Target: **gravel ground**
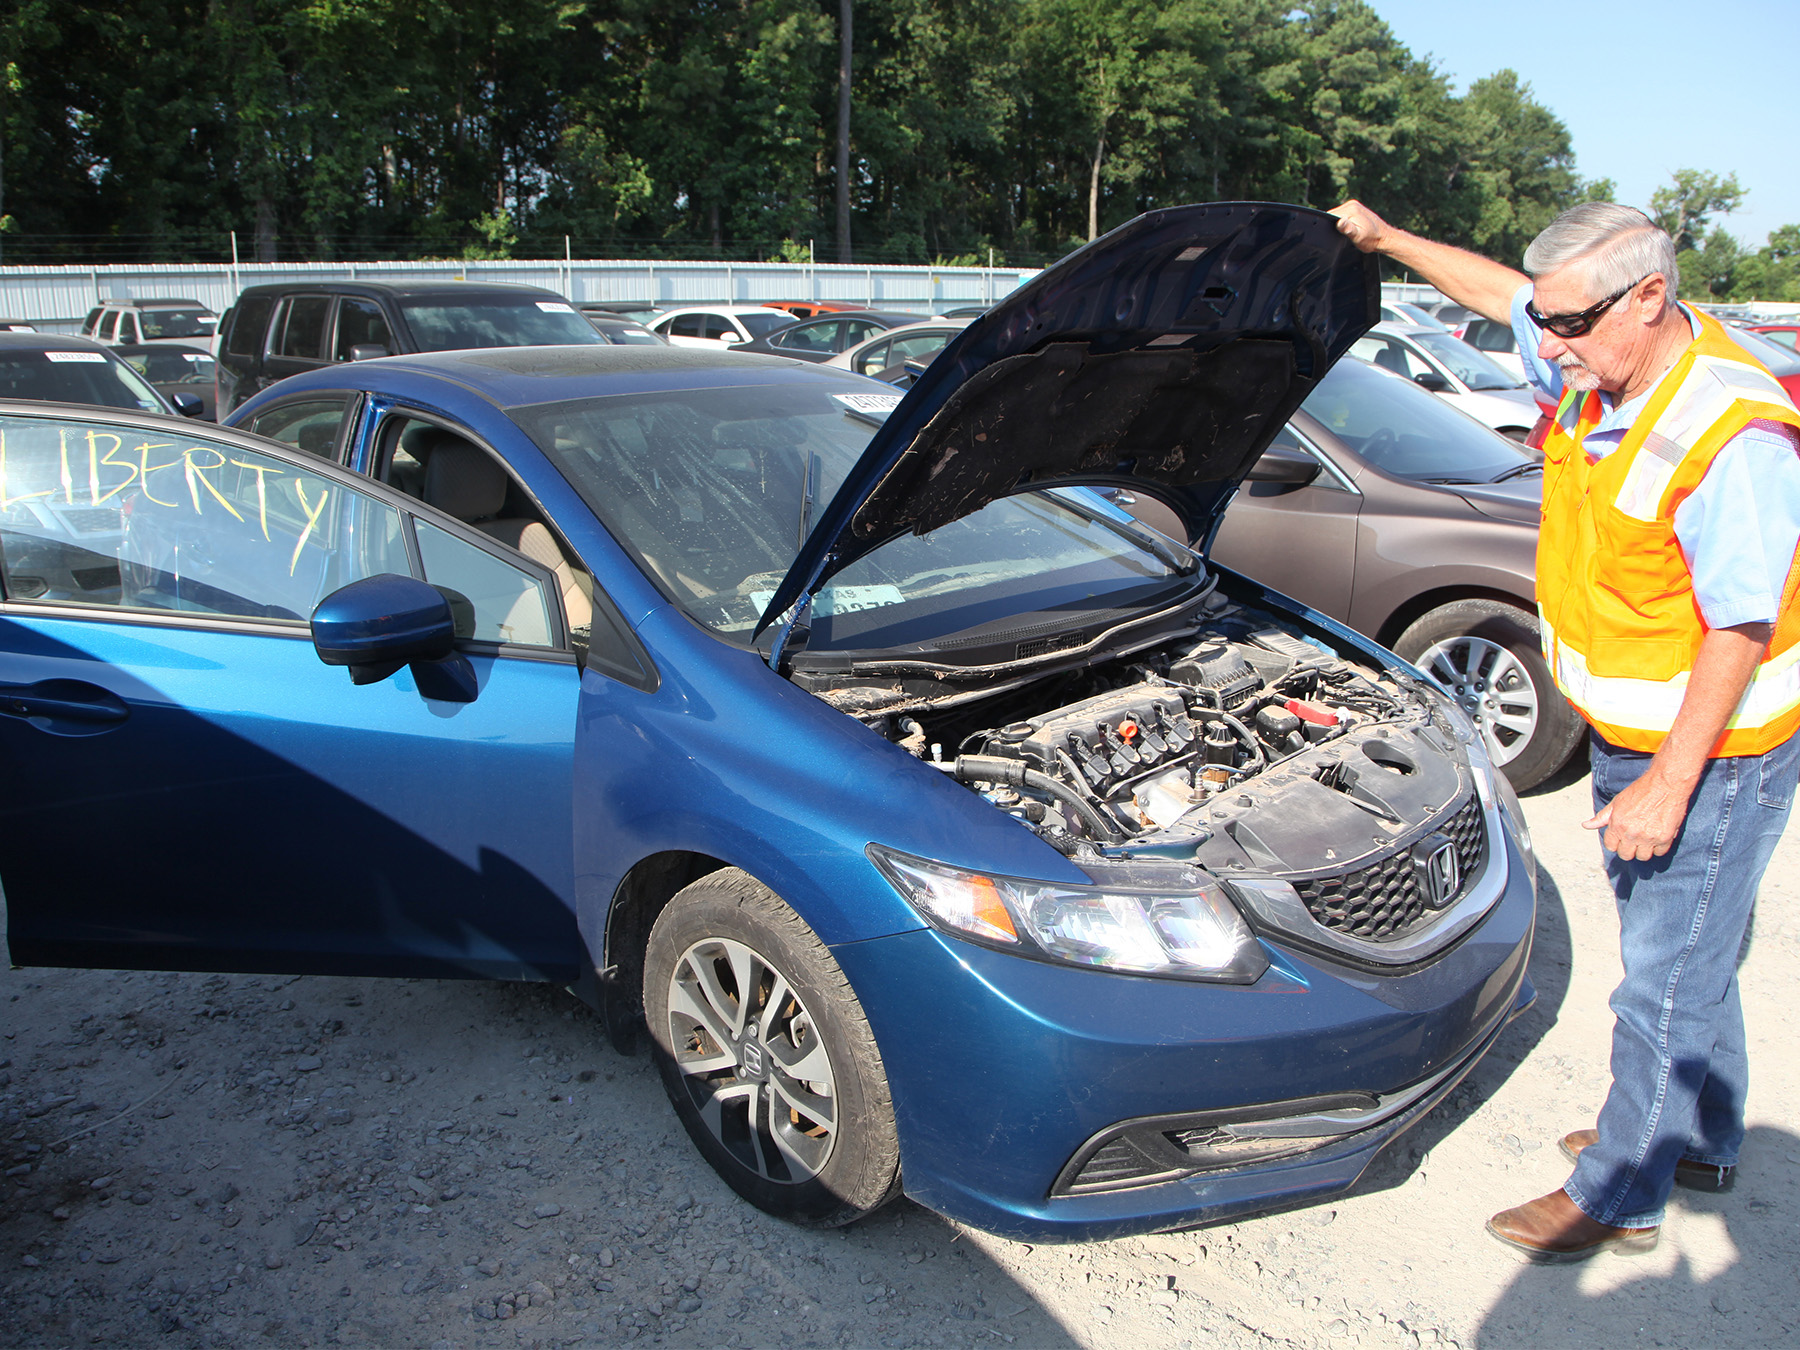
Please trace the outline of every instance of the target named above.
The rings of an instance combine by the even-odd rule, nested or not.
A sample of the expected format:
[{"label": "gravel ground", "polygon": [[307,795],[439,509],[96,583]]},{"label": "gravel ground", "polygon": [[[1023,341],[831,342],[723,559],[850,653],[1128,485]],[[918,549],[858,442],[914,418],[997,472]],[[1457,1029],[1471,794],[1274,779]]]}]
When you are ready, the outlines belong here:
[{"label": "gravel ground", "polygon": [[459,1347],[606,1344],[642,1339],[673,1345],[1463,1346],[1797,1344],[1800,1323],[1792,1286],[1800,1258],[1800,1064],[1788,1036],[1791,972],[1800,953],[1800,843],[1784,840],[1772,866],[1743,980],[1756,1072],[1740,1185],[1723,1197],[1678,1191],[1660,1249],[1644,1258],[1605,1256],[1579,1267],[1526,1268],[1480,1230],[1489,1213],[1556,1187],[1568,1172],[1554,1140],[1593,1119],[1604,1090],[1617,936],[1593,838],[1583,831],[1585,776],[1527,800],[1544,866],[1535,978],[1542,998],[1454,1095],[1377,1162],[1354,1191],[1324,1206],[1187,1233],[1082,1246],[1028,1247],[960,1228],[904,1201],[853,1228],[820,1234],[790,1228],[740,1203],[691,1151],[646,1060],[615,1056],[589,1011],[556,989],[471,983],[20,970],[0,974],[0,1342],[9,1345]]}]

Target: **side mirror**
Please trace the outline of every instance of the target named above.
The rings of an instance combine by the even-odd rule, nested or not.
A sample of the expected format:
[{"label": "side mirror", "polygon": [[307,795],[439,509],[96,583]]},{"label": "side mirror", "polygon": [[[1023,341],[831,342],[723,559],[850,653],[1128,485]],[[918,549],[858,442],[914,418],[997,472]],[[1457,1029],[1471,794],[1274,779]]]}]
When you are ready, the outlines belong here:
[{"label": "side mirror", "polygon": [[1434,371],[1422,371],[1414,377],[1414,382],[1427,390],[1434,392],[1448,392],[1451,388],[1449,381],[1442,375]]},{"label": "side mirror", "polygon": [[455,623],[450,600],[437,588],[411,577],[385,573],[348,584],[324,598],[313,612],[310,628],[314,647],[323,664],[347,667],[356,686],[385,680],[404,666],[411,665],[422,696],[453,702],[474,702],[477,687],[472,666],[455,648]]},{"label": "side mirror", "polygon": [[1321,466],[1313,457],[1303,451],[1280,445],[1271,445],[1254,463],[1246,475],[1247,481],[1268,482],[1300,486],[1310,483],[1318,476]]},{"label": "side mirror", "polygon": [[203,399],[195,394],[183,392],[174,392],[168,396],[173,407],[181,416],[189,418],[200,418],[204,416],[205,408]]},{"label": "side mirror", "polygon": [[349,351],[349,360],[353,362],[381,358],[390,355],[389,349],[385,345],[368,343],[370,344],[354,344]]}]

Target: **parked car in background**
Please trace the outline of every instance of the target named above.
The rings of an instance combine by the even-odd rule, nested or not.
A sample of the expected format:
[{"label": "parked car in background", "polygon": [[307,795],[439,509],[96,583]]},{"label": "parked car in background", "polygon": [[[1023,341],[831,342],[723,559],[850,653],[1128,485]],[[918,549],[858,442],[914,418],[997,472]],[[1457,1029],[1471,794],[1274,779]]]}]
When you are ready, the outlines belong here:
[{"label": "parked car in background", "polygon": [[1421,306],[1436,322],[1453,332],[1479,316],[1473,311],[1461,305],[1447,300]]},{"label": "parked car in background", "polygon": [[646,327],[641,321],[612,314],[584,311],[583,316],[603,340],[614,345],[647,345],[662,346],[667,345],[666,341]]},{"label": "parked car in background", "polygon": [[[64,477],[62,447],[114,436],[128,447],[167,437],[164,422],[4,405],[11,492],[63,496],[128,525],[97,550],[61,536],[39,554],[92,580],[91,599],[4,589],[0,680],[31,715],[0,718],[8,826],[0,835],[12,960],[21,963],[524,979],[577,984],[625,1045],[646,1030],[671,1104],[698,1150],[743,1197],[811,1225],[849,1221],[899,1194],[1012,1238],[1091,1239],[1182,1228],[1337,1193],[1448,1094],[1529,1003],[1534,868],[1515,797],[1450,699],[1370,641],[1139,526],[1080,485],[1120,481],[1165,494],[1200,539],[1290,409],[1374,318],[1378,273],[1320,211],[1239,203],[1163,210],[1119,228],[1041,275],[943,354],[906,396],[834,368],[701,349],[440,352],[321,367],[268,390],[233,415],[246,424],[311,403],[355,407],[331,459],[225,430],[198,429],[136,486],[122,462],[96,486]],[[0,520],[0,562],[23,541]],[[202,820],[204,848],[170,847]]]},{"label": "parked car in background", "polygon": [[1240,488],[1214,541],[1210,556],[1351,626],[1415,663],[1446,689],[1479,727],[1492,759],[1521,791],[1558,771],[1581,746],[1584,724],[1557,689],[1541,653],[1535,602],[1535,562],[1542,480],[1540,463],[1521,447],[1473,422],[1400,375],[1352,360],[1340,362],[1310,395]]},{"label": "parked car in background", "polygon": [[783,310],[796,318],[808,318],[832,313],[866,312],[870,307],[853,302],[831,301],[775,301],[760,302],[765,306]]},{"label": "parked car in background", "polygon": [[117,345],[112,352],[146,379],[160,393],[172,402],[177,394],[188,395],[200,401],[202,410],[196,415],[207,421],[215,420],[216,396],[216,362],[206,348],[169,343]]},{"label": "parked car in background", "polygon": [[1800,336],[1800,323],[1786,322],[1760,322],[1747,325],[1749,329],[1790,350],[1795,350]]},{"label": "parked car in background", "polygon": [[37,331],[35,324],[24,320],[11,318],[0,318],[0,332],[32,332]]},{"label": "parked car in background", "polygon": [[812,362],[825,362],[833,356],[888,330],[920,322],[920,316],[915,313],[867,310],[842,312],[801,320],[773,330],[752,341],[733,345],[734,350],[782,356]]},{"label": "parked car in background", "polygon": [[109,345],[133,345],[160,342],[209,342],[216,329],[218,315],[196,300],[183,298],[109,300],[91,310],[84,320],[81,333]]},{"label": "parked car in background", "polygon": [[1727,334],[1767,368],[1787,392],[1790,398],[1800,401],[1800,352],[1779,343],[1769,334],[1757,330],[1726,325]]},{"label": "parked car in background", "polygon": [[935,317],[950,319],[972,319],[978,317],[987,312],[991,307],[987,305],[966,305],[952,308]]},{"label": "parked car in background", "polygon": [[646,324],[667,311],[649,302],[626,301],[596,302],[589,301],[576,305],[577,310],[585,316],[597,315],[632,320],[642,324]]},{"label": "parked car in background", "polygon": [[756,339],[793,322],[793,316],[786,311],[765,306],[722,305],[689,307],[667,311],[650,325],[654,331],[676,346],[722,348]]},{"label": "parked car in background", "polygon": [[1447,331],[1451,331],[1425,308],[1408,302],[1390,301],[1381,305],[1381,321],[1386,323]]},{"label": "parked car in background", "polygon": [[217,407],[221,421],[255,393],[284,377],[341,362],[421,351],[566,344],[600,344],[605,340],[557,293],[533,286],[472,282],[373,283],[369,282],[273,282],[246,288],[224,317],[217,346]]},{"label": "parked car in background", "polygon": [[1511,324],[1476,316],[1455,331],[1461,341],[1481,352],[1488,360],[1512,373],[1516,373],[1519,379],[1525,380],[1524,365],[1518,353],[1516,336]]},{"label": "parked car in background", "polygon": [[878,378],[885,378],[885,372],[903,370],[908,363],[929,363],[967,326],[970,320],[939,318],[888,330],[830,357],[825,364]]},{"label": "parked car in background", "polygon": [[[111,348],[87,338],[32,332],[0,332],[0,399],[78,404],[168,415],[199,416],[204,408],[198,397],[185,392],[168,399]],[[0,464],[0,500],[12,496]]]},{"label": "parked car in background", "polygon": [[1357,341],[1351,354],[1414,381],[1483,424],[1516,441],[1524,442],[1541,413],[1537,401],[1524,380],[1499,366],[1440,328],[1381,324]]}]

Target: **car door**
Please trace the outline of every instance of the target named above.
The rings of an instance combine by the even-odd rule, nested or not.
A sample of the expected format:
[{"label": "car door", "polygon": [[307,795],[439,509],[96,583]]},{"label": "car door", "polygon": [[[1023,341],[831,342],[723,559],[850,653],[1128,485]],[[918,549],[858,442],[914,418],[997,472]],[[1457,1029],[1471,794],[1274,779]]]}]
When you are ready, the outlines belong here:
[{"label": "car door", "polygon": [[[0,412],[0,748],[9,771],[0,792],[0,857],[13,959],[25,963],[153,968],[570,978],[581,950],[571,915],[571,754],[580,675],[550,573],[449,518],[310,455],[251,437],[139,416],[33,414],[16,405]],[[306,621],[318,600],[349,582],[384,572],[420,576],[448,592],[479,691],[471,703],[425,697],[411,668],[362,686],[317,658]]]},{"label": "car door", "polygon": [[326,345],[334,298],[328,295],[314,294],[300,294],[287,297],[277,315],[263,364],[264,384],[320,367],[326,363]]},{"label": "car door", "polygon": [[1319,473],[1307,484],[1247,480],[1241,484],[1217,531],[1209,557],[1339,620],[1348,617],[1352,602],[1362,496],[1332,458],[1289,423],[1274,440],[1270,449],[1303,455],[1320,464]]}]

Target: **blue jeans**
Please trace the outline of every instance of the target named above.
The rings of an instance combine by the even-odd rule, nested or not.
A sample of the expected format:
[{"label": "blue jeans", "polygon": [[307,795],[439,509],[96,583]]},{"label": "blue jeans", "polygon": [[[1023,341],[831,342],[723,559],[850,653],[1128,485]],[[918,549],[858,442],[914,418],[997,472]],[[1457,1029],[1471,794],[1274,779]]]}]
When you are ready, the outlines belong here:
[{"label": "blue jeans", "polygon": [[[1762,756],[1709,760],[1672,851],[1650,861],[1624,861],[1608,850],[1604,857],[1620,917],[1624,977],[1610,1000],[1616,1017],[1611,1060],[1612,1085],[1598,1118],[1599,1142],[1583,1151],[1564,1191],[1590,1218],[1615,1227],[1647,1227],[1661,1224],[1677,1161],[1684,1158],[1715,1165],[1735,1165],[1744,1134],[1743,1109],[1747,1084],[1746,1046],[1736,970],[1761,878],[1788,817],[1800,768],[1800,735]],[[1651,756],[1621,749],[1591,736],[1592,792],[1596,812],[1645,771]]]}]

